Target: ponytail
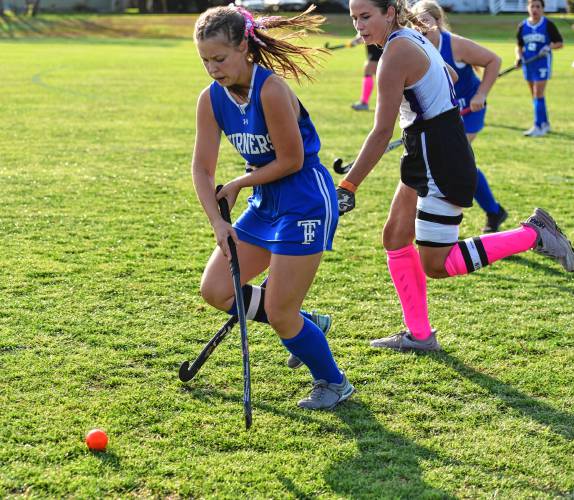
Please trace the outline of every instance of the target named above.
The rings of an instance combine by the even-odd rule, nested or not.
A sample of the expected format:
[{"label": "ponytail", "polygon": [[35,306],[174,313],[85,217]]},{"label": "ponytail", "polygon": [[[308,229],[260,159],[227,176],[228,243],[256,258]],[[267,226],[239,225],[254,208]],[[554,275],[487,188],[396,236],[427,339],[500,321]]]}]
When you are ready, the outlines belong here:
[{"label": "ponytail", "polygon": [[[238,46],[243,40],[247,40],[249,54],[252,62],[271,70],[285,78],[294,77],[299,83],[302,77],[312,81],[311,76],[303,66],[314,68],[319,65],[319,55],[327,52],[322,49],[318,49],[292,44],[289,40],[296,38],[302,38],[306,32],[319,32],[321,24],[326,20],[323,16],[310,14],[316,7],[311,6],[304,12],[294,17],[288,18],[281,16],[274,16],[254,18],[252,14],[244,8],[232,5],[225,7],[217,7],[209,9],[200,16],[195,27],[195,42],[223,33],[232,45]],[[266,33],[270,30],[281,30],[286,32],[277,38]]]}]

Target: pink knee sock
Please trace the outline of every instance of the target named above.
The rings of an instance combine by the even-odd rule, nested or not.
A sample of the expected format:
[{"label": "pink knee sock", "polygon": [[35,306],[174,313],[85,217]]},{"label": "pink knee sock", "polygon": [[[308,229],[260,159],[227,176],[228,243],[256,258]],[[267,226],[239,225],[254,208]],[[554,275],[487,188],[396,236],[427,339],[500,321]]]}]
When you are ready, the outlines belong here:
[{"label": "pink knee sock", "polygon": [[365,75],[363,79],[362,85],[362,89],[361,102],[365,104],[369,103],[370,98],[374,85],[374,81],[373,76],[369,75]]},{"label": "pink knee sock", "polygon": [[387,251],[388,268],[401,303],[405,323],[414,338],[424,340],[430,336],[431,329],[428,317],[426,286],[426,276],[423,270],[419,254],[412,243],[411,245],[400,249]]},{"label": "pink knee sock", "polygon": [[479,269],[500,259],[532,249],[535,245],[538,237],[537,232],[531,227],[524,226],[518,229],[485,235],[460,241],[452,248],[445,262],[445,268],[449,276],[464,275]]}]

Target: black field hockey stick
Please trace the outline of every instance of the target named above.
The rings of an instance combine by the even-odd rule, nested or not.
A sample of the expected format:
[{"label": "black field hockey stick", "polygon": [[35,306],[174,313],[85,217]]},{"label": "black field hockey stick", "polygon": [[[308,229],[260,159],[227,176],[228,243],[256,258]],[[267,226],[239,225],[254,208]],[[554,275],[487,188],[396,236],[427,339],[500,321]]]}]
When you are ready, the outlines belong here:
[{"label": "black field hockey stick", "polygon": [[[184,361],[180,366],[179,373],[179,377],[182,382],[188,382],[193,379],[198,372],[209,358],[215,349],[224,339],[230,331],[231,331],[238,321],[238,317],[233,314],[220,329],[206,344],[201,352],[197,357],[194,362]],[[266,279],[261,285],[263,289],[266,283]]]},{"label": "black field hockey stick", "polygon": [[[228,244],[231,255],[230,270],[232,274],[238,321],[240,326],[243,368],[244,390],[243,401],[246,430],[250,428],[252,424],[251,389],[251,382],[249,356],[247,333],[247,326],[242,287],[241,284],[239,262],[235,243],[231,237],[228,237]],[[226,222],[231,223],[229,206],[226,198],[221,198],[218,202],[222,217]],[[215,192],[219,192],[222,187],[220,184]]]},{"label": "black field hockey stick", "polygon": [[179,372],[179,379],[183,382],[188,382],[194,378],[194,377],[211,355],[215,349],[233,328],[238,321],[238,316],[231,316],[221,328],[204,347],[202,351],[191,365],[189,361],[185,361],[180,365]]},{"label": "black field hockey stick", "polygon": [[340,44],[332,45],[328,42],[327,41],[324,45],[324,48],[331,51],[336,50],[347,48],[352,48],[352,46],[350,43],[350,42],[344,44]]},{"label": "black field hockey stick", "polygon": [[[354,165],[354,161],[351,162],[343,166],[343,162],[342,158],[336,158],[333,162],[333,167],[334,171],[338,174],[345,174],[349,172]],[[403,143],[402,139],[397,139],[397,140],[390,142],[386,148],[385,153],[386,153],[395,149],[402,145]]]},{"label": "black field hockey stick", "polygon": [[514,71],[520,68],[546,56],[548,54],[539,54],[523,61],[521,59],[518,64],[507,68],[502,71],[498,74],[498,78]]}]

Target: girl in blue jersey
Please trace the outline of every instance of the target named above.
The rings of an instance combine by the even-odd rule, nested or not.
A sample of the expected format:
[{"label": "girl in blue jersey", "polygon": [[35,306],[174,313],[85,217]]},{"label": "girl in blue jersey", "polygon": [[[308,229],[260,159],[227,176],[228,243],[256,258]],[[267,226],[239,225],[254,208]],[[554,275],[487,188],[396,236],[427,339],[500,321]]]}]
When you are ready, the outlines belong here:
[{"label": "girl in blue jersey", "polygon": [[[516,65],[523,65],[523,75],[528,84],[533,101],[534,115],[534,124],[530,129],[524,132],[524,136],[539,137],[547,134],[551,130],[544,95],[547,81],[551,78],[552,50],[563,48],[563,39],[555,24],[544,16],[544,0],[529,0],[527,6],[529,17],[520,23],[517,32]],[[522,63],[529,60],[533,60],[527,64]]]},{"label": "girl in blue jersey", "polygon": [[[401,179],[395,193],[383,232],[383,244],[387,252],[389,271],[401,303],[406,330],[390,337],[373,340],[371,346],[392,349],[430,351],[440,349],[435,330],[431,328],[428,316],[425,277],[442,278],[468,274],[505,257],[532,249],[559,261],[567,271],[574,271],[574,252],[570,243],[547,213],[539,209],[517,229],[457,241],[463,208],[471,206],[476,187],[476,168],[471,147],[466,137],[453,84],[457,76],[430,41],[419,32],[404,26],[409,20],[424,31],[430,29],[407,9],[405,0],[350,0],[350,11],[355,27],[366,43],[383,46],[383,53],[377,71],[378,94],[374,125],[350,171],[337,189],[340,213],[346,213],[355,207],[355,191],[383,155],[392,135],[397,115],[402,129],[405,152],[401,160]],[[418,249],[413,244],[415,237]]]},{"label": "girl in blue jersey", "polygon": [[[338,220],[336,192],[331,176],[319,160],[320,140],[307,111],[279,74],[299,79],[307,74],[298,61],[314,65],[315,51],[309,48],[294,46],[284,39],[274,38],[263,31],[270,29],[316,29],[325,19],[307,12],[290,19],[277,16],[256,19],[245,9],[231,5],[209,9],[200,16],[195,27],[195,38],[199,54],[207,71],[214,81],[198,98],[196,141],[192,167],[195,190],[213,228],[217,244],[202,277],[201,292],[204,299],[213,306],[230,314],[237,312],[228,264],[229,252],[227,241],[230,236],[237,245],[247,318],[270,324],[291,354],[289,366],[307,365],[315,381],[310,396],[298,402],[300,407],[311,409],[329,409],[350,397],[354,389],[335,362],[324,334],[310,313],[299,310],[318,269],[323,252],[330,249]],[[216,166],[222,131],[248,164],[247,173],[230,180],[216,196],[214,191]],[[240,190],[247,187],[254,187],[247,208],[232,226],[223,220],[218,210],[217,199],[225,197],[232,208]],[[248,281],[269,269],[266,288],[249,285]]]},{"label": "girl in blue jersey", "polygon": [[[496,54],[468,39],[450,33],[446,17],[443,10],[435,0],[422,0],[413,6],[413,13],[429,27],[424,34],[439,51],[444,60],[456,71],[458,79],[454,86],[461,110],[466,136],[471,144],[479,132],[483,129],[486,111],[486,98],[496,80],[501,64],[501,60]],[[477,169],[478,178],[477,187],[474,197],[486,214],[486,223],[483,229],[483,233],[489,233],[498,231],[501,224],[507,218],[508,214],[496,200],[485,176],[481,170]],[[481,81],[472,67],[484,68],[484,74]]]}]

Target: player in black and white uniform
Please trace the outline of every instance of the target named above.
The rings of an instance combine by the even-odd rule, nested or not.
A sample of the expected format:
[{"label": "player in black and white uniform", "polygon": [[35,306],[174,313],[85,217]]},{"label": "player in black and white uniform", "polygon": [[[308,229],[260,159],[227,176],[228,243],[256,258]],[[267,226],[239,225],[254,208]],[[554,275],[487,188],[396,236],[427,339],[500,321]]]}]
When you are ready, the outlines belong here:
[{"label": "player in black and white uniform", "polygon": [[[366,43],[385,47],[377,71],[378,91],[374,125],[363,145],[353,167],[338,187],[339,212],[345,213],[355,208],[355,190],[381,158],[392,135],[396,119],[399,114],[405,149],[401,162],[401,176],[383,232],[383,244],[387,252],[389,270],[402,306],[406,330],[392,336],[372,341],[372,346],[406,350],[436,350],[441,349],[428,319],[426,291],[426,277],[439,278],[467,274],[508,256],[533,249],[560,262],[567,271],[574,271],[574,252],[570,243],[547,213],[539,209],[517,229],[458,241],[459,225],[462,220],[462,208],[471,206],[476,186],[476,168],[472,151],[460,116],[453,85],[456,74],[445,62],[433,44],[420,33],[405,26],[408,21],[421,24],[406,7],[405,0],[350,0],[350,10],[355,27]],[[412,244],[415,237],[419,250]]]}]

